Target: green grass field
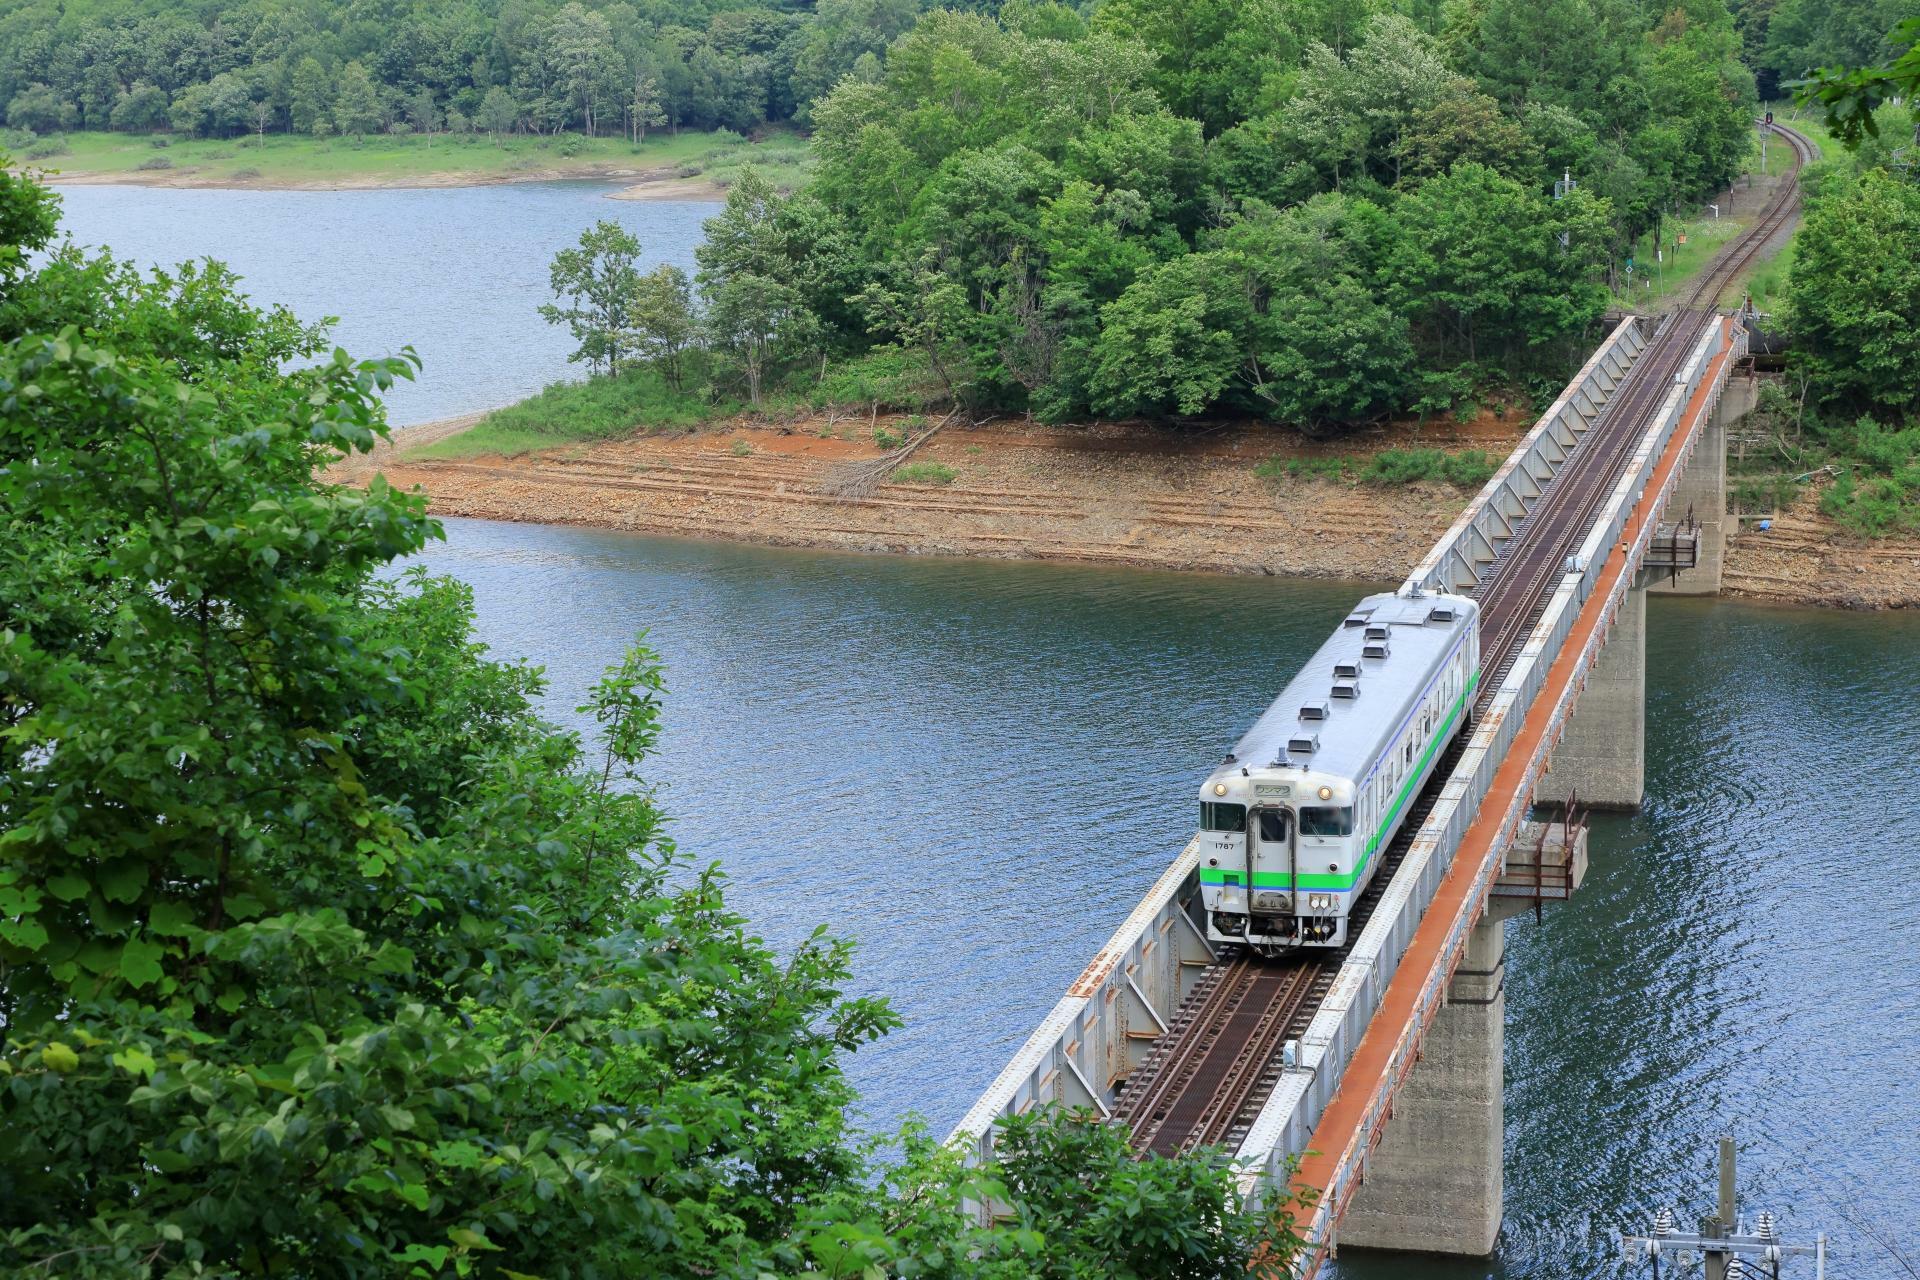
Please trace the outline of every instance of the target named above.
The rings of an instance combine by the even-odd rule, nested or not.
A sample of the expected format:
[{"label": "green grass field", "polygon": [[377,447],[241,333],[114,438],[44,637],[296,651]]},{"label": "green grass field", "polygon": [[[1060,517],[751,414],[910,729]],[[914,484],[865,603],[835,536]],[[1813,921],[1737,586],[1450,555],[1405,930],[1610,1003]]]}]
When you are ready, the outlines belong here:
[{"label": "green grass field", "polygon": [[273,186],[369,185],[499,180],[542,173],[594,175],[616,170],[674,170],[678,176],[726,182],[748,163],[763,165],[777,184],[790,187],[804,182],[810,156],[805,138],[784,131],[752,144],[732,134],[685,131],[676,136],[659,132],[637,147],[623,138],[502,136],[497,142],[484,135],[372,136],[363,141],[281,134],[212,140],[80,131],[14,148],[13,162],[72,176],[101,175]]}]

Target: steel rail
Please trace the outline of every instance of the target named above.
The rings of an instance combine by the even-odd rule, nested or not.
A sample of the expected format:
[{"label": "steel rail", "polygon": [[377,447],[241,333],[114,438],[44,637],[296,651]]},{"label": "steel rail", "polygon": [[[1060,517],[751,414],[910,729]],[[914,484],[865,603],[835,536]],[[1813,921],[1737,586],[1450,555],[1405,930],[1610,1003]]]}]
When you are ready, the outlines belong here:
[{"label": "steel rail", "polygon": [[1482,602],[1482,659],[1481,706],[1491,701],[1514,662],[1558,575],[1560,566],[1621,474],[1632,452],[1625,446],[1644,428],[1646,416],[1660,405],[1673,378],[1697,344],[1718,299],[1760,251],[1790,220],[1799,203],[1797,173],[1814,152],[1811,142],[1793,130],[1771,125],[1793,148],[1793,163],[1782,186],[1750,228],[1712,260],[1675,312],[1665,317],[1658,333],[1567,462],[1474,593]]}]

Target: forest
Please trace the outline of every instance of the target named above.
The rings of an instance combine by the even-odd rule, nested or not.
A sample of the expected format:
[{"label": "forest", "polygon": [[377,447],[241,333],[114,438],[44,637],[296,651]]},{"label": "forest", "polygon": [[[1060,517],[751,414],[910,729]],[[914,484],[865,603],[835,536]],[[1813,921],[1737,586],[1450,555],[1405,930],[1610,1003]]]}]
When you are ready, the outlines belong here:
[{"label": "forest", "polygon": [[[1730,13],[1714,0],[1658,14],[1585,0],[1490,0],[1472,15],[1272,0],[1112,0],[1090,13],[1022,0],[993,15],[945,10],[927,13],[868,70],[846,76],[809,107],[817,177],[798,195],[743,181],[709,227],[698,277],[634,306],[635,317],[666,315],[698,336],[668,389],[682,396],[687,381],[759,406],[771,392],[1072,419],[1254,414],[1316,432],[1390,413],[1443,411],[1481,398],[1549,389],[1582,357],[1626,248],[1679,204],[1720,188],[1749,162],[1754,88]],[[629,337],[640,352],[655,340],[615,297],[583,325],[580,357],[593,367]],[[638,394],[651,369],[644,359],[626,371]]]},{"label": "forest", "polygon": [[[575,0],[258,0],[189,4],[173,0],[11,0],[0,7],[0,105],[10,126],[46,133],[77,128],[139,132],[166,128],[216,137],[250,130],[353,134],[436,129],[640,134],[653,127],[754,129],[769,122],[809,122],[812,106],[846,75],[874,78],[890,44],[917,22],[924,0],[616,0],[583,4]],[[1365,0],[1302,0],[1157,11],[1121,1],[1103,6],[1102,28],[1138,36],[1162,55],[1184,44],[1153,85],[1170,111],[1200,120],[1211,134],[1287,96],[1285,80],[1316,41],[1344,55],[1378,6]],[[1734,6],[1739,49],[1767,95],[1819,66],[1869,64],[1885,54],[1884,36],[1914,8],[1910,0],[1742,0]],[[1666,7],[1630,0],[1548,5],[1527,23],[1546,43],[1492,42],[1458,65],[1472,74],[1511,64],[1504,101],[1538,68],[1583,58],[1583,33],[1593,33],[1597,54],[1565,90],[1599,92],[1635,59],[1630,46],[1666,16]],[[1401,11],[1456,52],[1485,29],[1486,0],[1404,0]],[[998,12],[994,3],[942,6]]]}]

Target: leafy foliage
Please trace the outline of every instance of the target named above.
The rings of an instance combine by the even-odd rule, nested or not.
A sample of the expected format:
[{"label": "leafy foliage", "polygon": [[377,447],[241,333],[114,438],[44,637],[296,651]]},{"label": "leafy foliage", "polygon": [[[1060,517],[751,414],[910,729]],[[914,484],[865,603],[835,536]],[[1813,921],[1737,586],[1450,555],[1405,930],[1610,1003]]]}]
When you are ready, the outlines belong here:
[{"label": "leafy foliage", "polygon": [[1900,416],[1920,412],[1920,329],[1913,321],[1920,313],[1920,260],[1911,249],[1920,241],[1920,188],[1875,169],[1836,190],[1822,190],[1810,200],[1792,269],[1788,321],[1819,396],[1828,402]]},{"label": "leafy foliage", "polygon": [[[53,230],[51,201],[26,179],[0,174],[0,441],[0,1200],[0,1268],[85,1277],[234,1275],[646,1277],[889,1274],[922,1277],[1237,1276],[1298,1244],[1285,1205],[1253,1212],[1212,1156],[1136,1164],[1118,1131],[1079,1119],[1030,1117],[1008,1127],[1001,1158],[972,1171],[913,1131],[888,1170],[850,1132],[843,1056],[897,1023],[884,1001],[844,996],[851,948],[822,931],[777,956],[725,905],[721,875],[678,859],[641,770],[659,734],[665,679],[643,642],[605,675],[579,709],[596,724],[592,745],[538,718],[539,671],[492,661],[472,638],[468,589],[393,565],[438,535],[421,494],[327,486],[314,468],[384,437],[379,393],[412,370],[411,357],[355,362],[282,310],[256,310],[218,265],[147,274],[66,248],[29,270]],[[975,1228],[960,1206],[983,1195],[1013,1207],[1012,1227]]]},{"label": "leafy foliage", "polygon": [[1920,12],[1910,0],[1860,0],[1830,7],[1801,0],[1786,0],[1769,22],[1767,56],[1771,69],[1797,90],[1802,100],[1816,102],[1824,109],[1827,126],[1850,147],[1879,133],[1878,108],[1902,98],[1910,105],[1920,93]]}]

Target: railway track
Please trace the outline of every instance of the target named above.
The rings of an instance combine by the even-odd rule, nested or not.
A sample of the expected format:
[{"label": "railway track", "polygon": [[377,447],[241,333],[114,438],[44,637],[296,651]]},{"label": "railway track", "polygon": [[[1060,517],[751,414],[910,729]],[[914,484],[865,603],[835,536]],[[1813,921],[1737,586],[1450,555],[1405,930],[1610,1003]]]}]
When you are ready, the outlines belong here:
[{"label": "railway track", "polygon": [[1787,180],[1748,230],[1714,258],[1679,305],[1662,319],[1653,339],[1601,413],[1473,592],[1482,605],[1480,709],[1491,701],[1516,659],[1560,576],[1566,558],[1590,529],[1591,517],[1619,480],[1647,419],[1669,392],[1674,378],[1712,319],[1719,299],[1769,241],[1789,224],[1800,204],[1797,180],[1798,169],[1815,155],[1811,141],[1790,129],[1768,126],[1788,141],[1795,158]]},{"label": "railway track", "polygon": [[[1657,409],[1714,313],[1717,302],[1767,244],[1789,224],[1799,206],[1797,171],[1816,154],[1806,137],[1778,125],[1768,126],[1791,145],[1794,159],[1788,179],[1749,229],[1719,254],[1676,308],[1661,319],[1653,341],[1473,591],[1482,606],[1479,708],[1484,709],[1511,669],[1562,571],[1566,556],[1590,528],[1592,516],[1618,482],[1649,415]],[[1125,1082],[1115,1112],[1143,1154],[1171,1155],[1239,1140],[1279,1077],[1282,1045],[1305,1031],[1345,957],[1345,950],[1268,962],[1246,953],[1229,954],[1202,975],[1141,1067]],[[1357,940],[1464,747],[1464,734],[1448,750],[1355,907],[1348,937]]]}]

